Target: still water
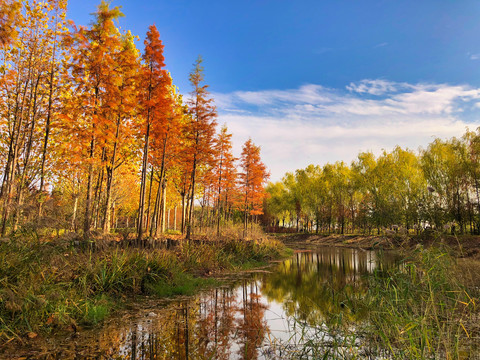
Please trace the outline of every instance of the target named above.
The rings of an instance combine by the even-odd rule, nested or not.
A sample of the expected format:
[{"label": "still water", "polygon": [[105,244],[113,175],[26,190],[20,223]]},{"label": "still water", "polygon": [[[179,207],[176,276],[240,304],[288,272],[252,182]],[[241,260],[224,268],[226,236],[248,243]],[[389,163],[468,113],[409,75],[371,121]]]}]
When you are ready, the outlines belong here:
[{"label": "still water", "polygon": [[[354,329],[357,324],[361,323],[365,314],[360,309],[352,309],[347,305],[348,296],[359,296],[366,291],[364,275],[379,268],[395,266],[394,256],[378,256],[376,252],[342,248],[324,248],[313,252],[297,252],[292,258],[261,271],[254,272],[220,287],[205,291],[195,297],[181,298],[162,303],[149,303],[108,322],[100,332],[96,331],[81,337],[74,337],[55,346],[62,349],[55,358],[140,359],[269,359],[286,358],[301,350],[306,341],[314,336],[326,342],[336,341],[343,336],[341,332],[331,333],[331,323],[340,317]],[[357,338],[344,347],[361,347]]]}]

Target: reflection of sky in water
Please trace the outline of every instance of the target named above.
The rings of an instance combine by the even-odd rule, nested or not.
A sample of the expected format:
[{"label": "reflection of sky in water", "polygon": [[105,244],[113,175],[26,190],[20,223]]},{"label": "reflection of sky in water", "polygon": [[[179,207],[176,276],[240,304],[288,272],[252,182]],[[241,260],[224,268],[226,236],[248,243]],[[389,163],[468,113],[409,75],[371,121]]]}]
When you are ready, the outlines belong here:
[{"label": "reflection of sky in water", "polygon": [[[390,258],[382,258],[382,265],[378,264],[380,260],[375,252],[362,250],[338,248],[332,248],[317,252],[308,252],[297,254],[291,259],[283,263],[270,277],[275,277],[275,273],[279,273],[287,277],[297,271],[306,275],[314,273],[317,278],[318,286],[324,286],[325,279],[329,283],[339,281],[346,285],[361,286],[362,274],[371,273],[378,268],[390,263]],[[307,338],[315,333],[317,338],[330,339],[327,328],[322,321],[312,324],[302,320],[295,314],[289,314],[286,308],[292,307],[297,308],[300,300],[295,298],[295,292],[302,284],[297,284],[293,289],[278,301],[270,296],[268,291],[263,291],[262,298],[268,308],[264,315],[269,328],[270,337],[265,341],[265,345],[280,344],[301,344]],[[311,310],[315,311],[320,304],[315,302],[315,286],[311,286],[311,297],[303,300],[310,303]],[[354,330],[356,325],[352,324],[349,330]],[[300,330],[298,322],[303,322]],[[267,283],[269,277],[263,279]]]},{"label": "reflection of sky in water", "polygon": [[[351,329],[355,328],[355,323],[361,320],[361,314],[348,313],[348,309],[340,309],[338,294],[341,290],[347,288],[354,292],[360,293],[365,290],[363,274],[372,272],[376,269],[394,264],[392,258],[382,257],[381,264],[379,257],[374,252],[350,249],[334,248],[326,248],[316,252],[297,253],[291,258],[271,269],[270,273],[255,274],[252,280],[245,280],[229,289],[225,287],[206,291],[191,300],[175,301],[165,307],[152,310],[126,327],[121,337],[117,354],[122,358],[132,358],[132,354],[139,359],[155,351],[157,356],[166,356],[173,359],[185,359],[187,348],[191,359],[215,358],[215,351],[220,359],[268,358],[268,350],[279,344],[299,344],[304,340],[295,319],[304,324],[303,330],[308,334],[322,334],[323,339],[330,339],[324,322],[332,311],[344,311],[346,318],[351,320]],[[230,316],[227,329],[222,328],[223,316]],[[220,340],[220,331],[225,338]],[[176,342],[166,345],[162,342]]]}]

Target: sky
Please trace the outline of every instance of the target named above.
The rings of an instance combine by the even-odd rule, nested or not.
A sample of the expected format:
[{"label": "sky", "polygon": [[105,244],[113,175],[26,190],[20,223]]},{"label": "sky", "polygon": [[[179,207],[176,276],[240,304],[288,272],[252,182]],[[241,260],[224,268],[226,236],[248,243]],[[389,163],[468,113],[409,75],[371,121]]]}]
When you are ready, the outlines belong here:
[{"label": "sky", "polygon": [[[156,24],[165,46],[166,65],[181,93],[188,94],[191,90],[187,77],[198,54],[204,58],[205,79],[217,105],[219,125],[225,123],[233,134],[234,150],[239,157],[242,144],[250,137],[261,149],[262,159],[270,170],[272,182],[280,180],[284,174],[311,164],[322,165],[328,162],[343,161],[349,163],[362,151],[372,151],[378,155],[384,149],[389,152],[397,145],[415,150],[426,147],[436,136],[444,139],[462,135],[466,129],[475,130],[480,124],[480,1],[460,0],[377,0],[239,0],[114,0],[111,6],[120,6],[126,17],[119,19],[119,26],[139,36],[138,47],[143,50],[143,40],[150,24]],[[88,25],[99,1],[85,0],[69,0],[68,17],[80,25]]]}]

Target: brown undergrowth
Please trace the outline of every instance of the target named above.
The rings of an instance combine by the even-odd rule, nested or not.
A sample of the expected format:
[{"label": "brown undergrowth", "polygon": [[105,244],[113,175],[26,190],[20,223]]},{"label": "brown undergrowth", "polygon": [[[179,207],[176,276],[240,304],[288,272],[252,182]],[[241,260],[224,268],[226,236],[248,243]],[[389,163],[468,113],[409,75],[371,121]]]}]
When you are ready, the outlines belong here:
[{"label": "brown undergrowth", "polygon": [[119,242],[115,239],[104,240],[102,246],[94,246],[67,237],[48,241],[28,241],[23,238],[4,239],[0,244],[0,345],[13,340],[22,341],[63,330],[77,331],[81,326],[93,326],[100,322],[117,307],[137,296],[154,296],[161,297],[193,293],[202,287],[216,284],[216,280],[207,276],[226,270],[236,270],[261,264],[280,257],[285,254],[285,246],[279,241],[272,239],[243,240],[233,239],[210,241],[195,240],[190,242],[181,239],[170,249],[146,245],[142,247],[131,246],[129,242]]}]

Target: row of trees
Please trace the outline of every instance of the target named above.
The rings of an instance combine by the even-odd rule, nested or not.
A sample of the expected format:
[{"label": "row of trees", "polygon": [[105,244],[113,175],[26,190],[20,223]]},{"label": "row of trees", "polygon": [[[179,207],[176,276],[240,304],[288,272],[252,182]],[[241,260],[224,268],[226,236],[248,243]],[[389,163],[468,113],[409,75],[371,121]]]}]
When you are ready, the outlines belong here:
[{"label": "row of trees", "polygon": [[66,18],[67,0],[2,0],[0,23],[1,64],[0,69],[0,137],[2,180],[0,195],[0,224],[2,236],[21,228],[48,225],[79,230],[81,225],[85,238],[93,228],[109,233],[119,219],[127,226],[136,225],[138,240],[146,235],[155,237],[164,232],[166,208],[181,208],[181,223],[179,227],[189,238],[193,231],[195,207],[201,203],[204,225],[216,226],[218,233],[222,223],[236,212],[242,213],[246,228],[248,221],[261,212],[267,171],[260,158],[260,149],[249,140],[244,145],[240,160],[232,155],[231,135],[225,125],[217,132],[217,113],[203,75],[202,58],[198,58],[190,75],[193,90],[186,101],[179,92],[165,67],[162,42],[156,26],[150,26],[142,55],[135,45],[136,37],[129,32],[121,32],[114,23],[123,13],[102,0],[90,27],[78,27]]},{"label": "row of trees", "polygon": [[480,233],[480,128],[477,132],[467,131],[462,138],[454,138],[447,140],[435,139],[428,147],[417,152],[397,147],[390,152],[384,151],[378,158],[371,152],[360,153],[355,161],[348,165],[343,162],[338,162],[321,167],[311,165],[294,173],[287,173],[281,182],[269,184],[267,190],[270,196],[266,202],[266,210],[273,225],[313,231],[346,233],[380,231],[387,229],[392,231],[416,229],[418,231],[427,227],[464,233],[468,231],[475,233]]}]

